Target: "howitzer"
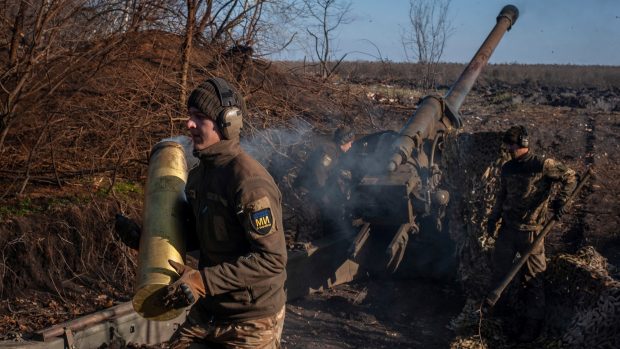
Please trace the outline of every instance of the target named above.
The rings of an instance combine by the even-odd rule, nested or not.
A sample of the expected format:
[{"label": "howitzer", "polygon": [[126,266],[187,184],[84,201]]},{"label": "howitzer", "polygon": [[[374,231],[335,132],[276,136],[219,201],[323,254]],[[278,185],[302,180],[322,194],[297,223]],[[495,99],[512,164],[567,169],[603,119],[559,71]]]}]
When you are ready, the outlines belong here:
[{"label": "howitzer", "polygon": [[[530,256],[533,250],[537,248],[544,240],[544,239],[559,220],[558,216],[553,216],[551,220],[546,224],[531,245],[517,261],[512,266],[506,275],[486,297],[484,306],[489,308],[494,306],[501,296],[502,293],[514,278]],[[589,168],[585,173],[580,181],[567,200],[565,207],[569,207],[573,199],[585,184],[592,172]]]},{"label": "howitzer", "polygon": [[[355,142],[347,157],[351,159],[354,188],[352,192],[351,207],[354,216],[360,217],[365,222],[381,229],[373,229],[372,235],[379,231],[389,236],[382,240],[386,242],[387,268],[392,271],[396,270],[403,258],[410,234],[425,230],[429,225],[440,230],[445,208],[449,200],[449,192],[439,187],[443,176],[439,167],[443,137],[447,131],[460,128],[462,124],[459,110],[465,98],[505,32],[511,28],[517,20],[518,10],[515,6],[509,5],[504,7],[498,15],[496,24],[468,65],[444,97],[431,95],[423,98],[418,108],[399,132],[385,131],[369,135]],[[367,238],[357,239],[353,248],[356,255],[361,248],[359,241],[367,242]],[[369,235],[367,227],[364,235]]]}]

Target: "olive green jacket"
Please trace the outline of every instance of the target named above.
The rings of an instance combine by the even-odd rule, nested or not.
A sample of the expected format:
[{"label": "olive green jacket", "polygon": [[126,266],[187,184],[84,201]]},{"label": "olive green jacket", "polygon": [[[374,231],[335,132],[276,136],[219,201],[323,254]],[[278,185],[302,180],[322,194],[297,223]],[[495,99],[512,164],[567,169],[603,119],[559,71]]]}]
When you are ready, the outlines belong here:
[{"label": "olive green jacket", "polygon": [[200,252],[199,267],[203,269],[207,295],[195,304],[218,320],[231,321],[254,319],[276,314],[284,306],[287,253],[282,222],[281,193],[266,169],[241,149],[238,141],[223,140],[195,154],[200,160],[199,164],[190,170],[186,187],[186,194],[193,213],[195,230]]}]

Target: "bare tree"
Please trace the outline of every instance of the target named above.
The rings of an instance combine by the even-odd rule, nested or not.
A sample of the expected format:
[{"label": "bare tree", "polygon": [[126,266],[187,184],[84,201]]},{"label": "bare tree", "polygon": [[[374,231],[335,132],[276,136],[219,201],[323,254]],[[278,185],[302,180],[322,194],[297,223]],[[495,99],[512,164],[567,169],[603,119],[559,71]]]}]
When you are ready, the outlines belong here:
[{"label": "bare tree", "polygon": [[[55,91],[70,68],[56,65],[62,57],[66,57],[68,48],[62,48],[57,44],[57,40],[61,39],[60,31],[66,26],[76,9],[70,1],[54,1],[35,3],[22,0],[14,13],[16,6],[5,4],[4,23],[12,23],[8,62],[0,67],[0,88],[2,92],[0,100],[0,149],[2,149],[6,136],[17,115],[17,111],[21,101],[40,93],[49,95]],[[37,78],[35,73],[41,73],[41,78]]]},{"label": "bare tree", "polygon": [[196,9],[196,23],[195,34],[207,44],[233,44],[237,42],[241,42],[245,44],[251,44],[253,36],[261,19],[263,8],[265,4],[276,1],[260,0],[230,0],[226,1],[208,0],[199,0]]},{"label": "bare tree", "polygon": [[99,0],[70,0],[12,1],[2,0],[0,4],[4,11],[0,13],[0,46],[8,47],[9,56],[7,61],[0,60],[0,150],[2,150],[8,131],[17,119],[22,118],[47,102],[55,102],[50,97],[64,84],[76,76],[83,80],[94,74],[93,66],[100,66],[106,62],[108,54],[124,39],[117,34],[142,28],[146,20],[153,20],[155,14],[161,14],[163,1],[134,0],[131,8],[126,0],[114,2]]},{"label": "bare tree", "polygon": [[[0,13],[0,47],[7,47],[8,55],[0,55],[0,153],[12,160],[10,167],[22,182],[17,193],[22,193],[30,181],[37,176],[34,172],[44,167],[45,160],[39,158],[46,148],[51,150],[52,165],[58,186],[60,184],[58,167],[52,142],[62,143],[57,136],[59,124],[66,128],[63,117],[73,97],[81,95],[88,84],[112,62],[118,58],[117,54],[128,32],[149,28],[146,22],[162,15],[163,1],[132,1],[130,7],[128,1],[78,0],[0,1],[0,5],[5,11]],[[5,152],[6,148],[15,150],[16,139],[20,144],[20,149],[28,155],[20,158],[21,152]],[[31,130],[37,131],[25,143],[22,136]],[[85,113],[91,112],[83,110],[79,119],[86,119]],[[6,163],[2,166],[6,169],[10,165]],[[64,134],[64,140],[71,138]]]},{"label": "bare tree", "polygon": [[182,51],[182,65],[180,83],[179,110],[185,106],[187,93],[187,81],[189,72],[190,58],[196,22],[196,12],[201,0],[186,0],[187,13],[186,28]]},{"label": "bare tree", "polygon": [[[334,52],[332,45],[335,31],[342,25],[351,23],[352,19],[349,15],[352,3],[350,1],[330,0],[304,0],[303,4],[305,11],[312,22],[306,29],[307,33],[312,37],[314,45],[314,56],[319,60],[320,73],[322,78],[328,78],[334,71],[346,56],[346,53],[338,59],[334,59]],[[335,64],[330,62],[335,60]]]},{"label": "bare tree", "polygon": [[269,5],[264,8],[261,18],[264,19],[258,25],[255,31],[254,40],[255,54],[258,56],[266,56],[283,50],[290,45],[297,35],[297,29],[295,25],[291,25],[299,16],[299,10],[294,1],[286,0],[279,0],[275,1],[271,1]]},{"label": "bare tree", "polygon": [[448,13],[451,0],[410,0],[409,15],[409,27],[404,30],[401,34],[401,38],[407,60],[417,59],[417,62],[425,65],[425,73],[423,77],[423,87],[428,88],[434,87],[436,67],[444,51],[446,41],[453,30],[451,23],[448,17]]},{"label": "bare tree", "polygon": [[[143,155],[136,144],[175,132],[177,117],[183,108],[193,70],[203,65],[192,52],[199,45],[203,52],[212,52],[216,57],[235,46],[248,47],[248,51],[230,51],[249,57],[253,54],[252,47],[265,38],[278,22],[269,15],[280,9],[291,9],[289,0],[0,0],[0,75],[0,158],[3,176],[10,173],[14,181],[4,195],[17,184],[17,193],[23,193],[31,182],[49,181],[47,174],[53,173],[55,182],[59,185],[71,176],[104,171],[119,171],[129,161],[143,161]],[[170,50],[169,44],[174,42],[179,38],[179,55],[170,60],[151,60],[157,49]],[[148,66],[158,64],[157,73],[150,73]],[[111,127],[116,131],[114,137],[105,134]],[[151,134],[146,131],[156,127],[161,133]],[[162,122],[168,128],[158,128]],[[76,115],[67,123],[69,115]]]},{"label": "bare tree", "polygon": [[220,50],[219,54],[227,49],[236,48],[244,52],[253,52],[253,46],[257,37],[261,31],[264,31],[262,23],[264,22],[263,13],[265,6],[276,6],[284,0],[229,0],[225,1],[209,0],[186,0],[184,40],[182,51],[182,66],[180,82],[180,104],[184,106],[188,89],[187,85],[193,40],[197,40],[200,44],[208,46],[213,50]]}]

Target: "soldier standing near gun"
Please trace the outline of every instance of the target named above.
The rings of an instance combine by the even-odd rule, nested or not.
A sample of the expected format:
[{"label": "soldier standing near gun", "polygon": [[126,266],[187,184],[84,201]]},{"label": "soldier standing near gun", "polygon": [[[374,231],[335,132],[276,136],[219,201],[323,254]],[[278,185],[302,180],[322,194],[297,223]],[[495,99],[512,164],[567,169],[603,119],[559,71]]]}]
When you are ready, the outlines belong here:
[{"label": "soldier standing near gun", "polygon": [[[496,285],[511,267],[517,251],[523,255],[544,226],[547,213],[547,207],[553,183],[561,183],[559,193],[550,206],[557,219],[563,215],[566,202],[576,186],[575,172],[556,160],[535,155],[529,149],[528,133],[524,126],[513,126],[506,131],[502,141],[507,147],[512,158],[502,166],[499,195],[489,218],[487,230],[490,235],[495,235],[496,225],[501,221],[493,256],[494,266],[493,280]],[[538,337],[544,317],[545,298],[543,282],[539,276],[546,268],[546,263],[543,242],[530,253],[523,270],[524,293],[526,310],[524,322],[518,340],[524,342],[530,342]]]},{"label": "soldier standing near gun", "polygon": [[294,186],[300,189],[305,194],[318,206],[325,230],[330,230],[338,224],[331,224],[343,219],[343,204],[346,199],[347,183],[345,183],[350,175],[343,166],[342,156],[351,148],[355,134],[349,126],[340,126],[334,131],[332,139],[320,145],[311,153],[298,173]]},{"label": "soldier standing near gun", "polygon": [[295,186],[309,193],[316,202],[323,202],[327,200],[325,189],[329,187],[329,181],[333,179],[334,170],[338,170],[338,163],[342,155],[351,148],[354,136],[353,131],[347,126],[342,126],[337,128],[334,132],[331,140],[319,145],[308,157],[306,161],[300,170],[295,181]]},{"label": "soldier standing near gun", "polygon": [[187,125],[194,143],[194,154],[200,161],[189,173],[185,192],[191,208],[194,230],[187,233],[188,250],[200,249],[199,270],[169,260],[181,277],[169,286],[163,300],[168,307],[182,307],[194,303],[185,322],[174,333],[169,344],[171,348],[186,348],[195,343],[231,348],[278,348],[284,320],[286,265],[287,256],[281,216],[281,195],[271,176],[261,165],[242,150],[239,143],[239,133],[245,108],[242,96],[222,79],[212,77],[193,90],[188,100],[189,118]]}]

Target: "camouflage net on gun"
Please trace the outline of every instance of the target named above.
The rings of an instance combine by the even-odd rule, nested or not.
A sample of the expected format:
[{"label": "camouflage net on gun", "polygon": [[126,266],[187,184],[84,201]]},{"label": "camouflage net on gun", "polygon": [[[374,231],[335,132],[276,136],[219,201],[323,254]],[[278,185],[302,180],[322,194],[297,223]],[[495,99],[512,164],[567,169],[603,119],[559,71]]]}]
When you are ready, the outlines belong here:
[{"label": "camouflage net on gun", "polygon": [[486,227],[487,217],[495,201],[495,193],[498,186],[499,170],[505,159],[500,150],[501,142],[501,133],[492,132],[468,133],[452,132],[445,136],[443,145],[442,162],[445,184],[451,194],[451,201],[448,207],[449,233],[456,245],[457,258],[459,262],[458,272],[459,280],[470,297],[480,299],[488,288],[491,276],[490,261],[490,252],[494,244],[494,239],[486,233]]},{"label": "camouflage net on gun", "polygon": [[490,286],[491,270],[491,252],[494,245],[494,238],[486,233],[486,221],[495,200],[495,193],[498,186],[499,170],[506,159],[500,150],[501,142],[501,133],[490,132],[470,133],[453,132],[446,135],[443,146],[442,165],[445,183],[451,195],[451,201],[448,208],[448,215],[450,236],[455,243],[458,263],[458,280],[462,285],[468,299],[460,315],[451,321],[449,326],[457,336],[450,348],[468,348],[477,349],[501,347],[506,345],[507,340],[503,334],[501,321],[496,319],[481,319],[479,309],[481,300]]},{"label": "camouflage net on gun", "polygon": [[[495,198],[501,165],[507,158],[500,151],[501,133],[482,132],[473,134],[463,133],[451,133],[445,136],[442,162],[446,185],[451,194],[451,202],[448,208],[450,237],[455,241],[459,263],[458,276],[468,299],[460,315],[451,321],[450,326],[457,336],[450,348],[519,348],[505,332],[515,324],[516,313],[511,317],[480,317],[480,300],[485,297],[490,285],[491,267],[491,253],[495,240],[486,233],[486,222]],[[620,348],[620,283],[609,274],[609,269],[616,270],[606,260],[591,247],[584,247],[575,254],[561,254],[552,258],[544,275],[546,285],[545,289],[547,302],[545,327],[539,340],[524,347],[559,348]],[[515,281],[506,289],[503,299],[508,307],[519,308],[514,296],[519,287]]]}]

